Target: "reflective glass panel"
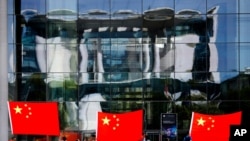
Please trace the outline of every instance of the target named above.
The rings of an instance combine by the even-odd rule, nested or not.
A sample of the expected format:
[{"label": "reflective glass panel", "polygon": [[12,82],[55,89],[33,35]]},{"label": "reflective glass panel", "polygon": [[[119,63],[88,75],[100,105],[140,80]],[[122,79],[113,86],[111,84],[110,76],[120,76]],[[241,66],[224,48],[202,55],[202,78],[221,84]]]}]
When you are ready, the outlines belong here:
[{"label": "reflective glass panel", "polygon": [[216,40],[215,38],[214,42],[238,42],[238,36],[237,32],[238,28],[237,23],[238,25],[238,15],[236,14],[219,14],[217,20],[218,18],[218,21],[214,20],[214,26],[216,26],[214,30],[214,36],[216,36]]},{"label": "reflective glass panel", "polygon": [[174,9],[174,0],[167,0],[169,1],[162,0],[153,1],[155,0],[149,0],[147,1],[143,1],[143,11],[145,12],[147,10],[158,8],[164,8],[168,7],[169,8]]},{"label": "reflective glass panel", "polygon": [[218,6],[219,8],[218,14],[219,13],[223,14],[228,13],[226,14],[238,13],[238,3],[241,1],[229,0],[219,0],[221,1],[213,0],[207,0],[207,9],[209,9],[213,7]]},{"label": "reflective glass panel", "polygon": [[16,63],[16,53],[15,49],[14,44],[8,44],[8,59],[9,57],[8,61],[7,65],[8,63],[8,72],[15,72],[16,71],[15,67],[16,69],[15,63],[16,65],[15,61]]},{"label": "reflective glass panel", "polygon": [[47,100],[56,101],[76,101],[78,98],[78,86],[76,82],[77,74],[73,73],[48,73],[47,76],[47,78],[43,80],[46,84],[48,90],[47,95]]},{"label": "reflective glass panel", "polygon": [[[250,94],[249,96],[250,87],[248,83],[249,79],[250,79],[249,74],[245,73],[246,74],[242,74],[239,76],[239,80],[241,81],[237,82],[240,84],[238,84],[240,88],[235,87],[235,89],[239,89],[239,94],[240,100],[246,101],[244,100],[250,100]],[[245,104],[247,103],[245,102],[244,102]]]},{"label": "reflective glass panel", "polygon": [[12,43],[16,42],[14,41],[16,37],[15,38],[16,33],[14,32],[15,28],[15,23],[14,16],[12,15],[9,15],[7,16],[8,20],[7,24],[8,22],[7,26],[8,30],[7,28],[8,34],[7,40],[8,38],[8,43]]},{"label": "reflective glass panel", "polygon": [[[16,79],[16,74],[14,73],[8,73],[9,82],[8,83],[8,100],[13,101],[18,100],[18,95],[19,95],[15,81]],[[10,78],[10,77],[12,77],[11,81]]]},{"label": "reflective glass panel", "polygon": [[46,54],[46,56],[42,56],[42,57],[38,59],[45,59],[40,61],[47,61],[47,71],[50,72],[57,72],[61,73],[66,72],[77,72],[78,64],[77,47],[78,47],[77,43],[77,39],[73,38],[56,37],[54,38],[45,39],[47,43],[48,44],[42,44],[44,45],[46,50],[44,50]]},{"label": "reflective glass panel", "polygon": [[249,46],[250,44],[248,43],[241,43],[239,44],[240,48],[240,55],[239,53],[240,57],[240,61],[239,59],[240,65],[240,72],[247,74],[248,74],[248,71],[250,70],[248,70],[250,66],[249,62],[250,58],[249,54],[250,50],[250,46]]},{"label": "reflective glass panel", "polygon": [[46,87],[45,82],[46,74],[36,73],[16,73],[16,83],[18,84],[16,88],[17,93],[18,91],[17,100],[24,101],[45,101],[46,99]]},{"label": "reflective glass panel", "polygon": [[195,11],[197,11],[201,14],[205,14],[206,12],[206,1],[202,0],[193,0],[189,1],[175,0],[175,13],[178,13],[184,9],[191,9]]},{"label": "reflective glass panel", "polygon": [[[26,10],[31,10],[37,13],[38,14],[45,14],[46,8],[45,3],[47,2],[44,0],[35,0],[37,1],[29,0],[21,0],[21,8],[22,12]],[[34,13],[27,13],[27,15],[32,14]]]},{"label": "reflective glass panel", "polygon": [[83,0],[85,1],[79,0],[78,2],[78,6],[80,17],[82,13],[83,15],[88,14],[89,14],[90,18],[93,16],[100,14],[100,15],[109,13],[110,11],[110,2],[111,4],[110,0]]},{"label": "reflective glass panel", "polygon": [[249,30],[250,16],[250,14],[240,14],[239,19],[239,36],[240,38],[239,37],[240,40],[238,41],[243,42],[250,42],[250,37],[249,39],[248,33],[247,31]]},{"label": "reflective glass panel", "polygon": [[77,0],[70,0],[72,1],[64,0],[46,0],[46,6],[48,15],[49,14],[56,15],[60,14],[58,15],[67,15],[72,12],[74,13],[77,12]]},{"label": "reflective glass panel", "polygon": [[239,2],[239,13],[250,13],[250,8],[249,10],[248,6],[250,3],[248,0],[242,0],[240,1]]},{"label": "reflective glass panel", "polygon": [[[218,59],[219,60],[212,59],[210,63],[212,67],[212,64],[218,66],[218,71],[239,71],[238,64],[239,66],[239,47],[238,43],[225,43],[227,44],[221,43],[217,43],[215,44],[209,44],[209,46],[214,47],[216,47],[217,51],[216,50],[212,50],[214,51],[211,53],[215,53],[212,55]],[[219,53],[217,55],[216,51],[217,52]],[[210,58],[212,56],[211,54]],[[217,63],[218,61],[218,65]],[[217,56],[219,57],[216,57]]]},{"label": "reflective glass panel", "polygon": [[8,6],[7,11],[7,13],[10,14],[14,14],[14,2],[16,1],[12,0],[8,0],[7,3],[7,8]]}]

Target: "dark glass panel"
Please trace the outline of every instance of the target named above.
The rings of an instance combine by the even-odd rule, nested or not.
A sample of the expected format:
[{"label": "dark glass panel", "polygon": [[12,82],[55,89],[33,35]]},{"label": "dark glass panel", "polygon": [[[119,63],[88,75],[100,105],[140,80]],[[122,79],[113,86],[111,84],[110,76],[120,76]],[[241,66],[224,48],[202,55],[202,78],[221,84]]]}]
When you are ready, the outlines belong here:
[{"label": "dark glass panel", "polygon": [[36,49],[36,44],[35,46],[34,40],[35,36],[31,36],[33,37],[22,38],[23,42],[22,47],[22,71],[25,72],[40,72],[39,64],[38,59],[40,58],[37,58],[37,53],[40,53],[40,50]]},{"label": "dark glass panel", "polygon": [[239,82],[238,86],[239,85],[238,89],[240,98],[240,100],[250,100],[250,94],[249,96],[250,92],[250,83],[249,85],[250,79],[250,75],[245,73],[246,74],[240,74],[238,78],[238,84]]},{"label": "dark glass panel", "polygon": [[[89,82],[87,83],[83,83],[81,84],[80,82],[79,87],[79,100],[81,100],[83,98],[88,96],[89,95],[94,94],[98,94],[106,97],[110,97],[111,93],[110,92],[111,90],[109,82],[98,83],[97,81],[93,81],[93,79],[89,79]],[[90,76],[95,74],[89,73],[89,77]]]},{"label": "dark glass panel", "polygon": [[191,95],[190,100],[195,101],[214,101],[220,99],[221,92],[220,85],[220,84],[215,83],[210,81],[209,83],[209,81],[197,82],[197,84],[195,81],[191,82],[190,83],[191,91]]},{"label": "dark glass panel", "polygon": [[[164,94],[164,88],[166,88],[166,93],[168,93],[167,87],[168,87],[166,83],[170,80],[159,79],[152,77],[154,78],[146,79],[145,79],[141,82],[143,82],[141,88],[142,86],[144,91],[143,93],[145,98],[147,98],[144,100],[151,101],[170,101],[170,98]],[[169,95],[171,95],[170,93]]]},{"label": "dark glass panel", "polygon": [[49,73],[48,72],[47,77],[44,81],[46,84],[48,91],[47,96],[47,100],[58,101],[76,101],[78,96],[78,86],[76,82],[77,74],[73,73]]},{"label": "dark glass panel", "polygon": [[[54,19],[53,21],[53,19],[49,19],[47,23],[47,37],[49,38],[54,37],[71,38],[77,38],[77,26],[76,21],[72,20],[73,21],[67,21],[67,19],[58,20]],[[69,14],[67,18],[72,19],[74,19],[74,16],[70,15]]]},{"label": "dark glass panel", "polygon": [[151,130],[159,130],[161,126],[160,124],[162,123],[160,121],[161,117],[161,113],[165,113],[169,111],[172,110],[172,104],[174,103],[169,102],[149,101],[144,103],[144,109],[145,115],[144,113],[145,126],[146,130],[150,131]]},{"label": "dark glass panel", "polygon": [[[237,74],[235,73],[230,72],[232,73],[230,73],[222,72],[220,73],[222,80],[224,76],[225,77],[229,77],[228,78],[220,83],[221,87],[221,99],[224,100],[239,100],[241,92],[240,85],[241,87],[240,79],[240,75],[236,75],[234,74]],[[236,76],[232,76],[234,75],[235,75]]]},{"label": "dark glass panel", "polygon": [[[137,101],[141,101],[143,98],[143,91],[142,87],[138,86],[136,86],[136,83],[138,83],[142,80],[137,80],[139,81],[125,81],[118,83],[113,83],[111,82],[110,86],[110,90],[109,95],[106,96],[112,101],[132,101],[130,102]],[[108,92],[107,93],[108,95]]]},{"label": "dark glass panel", "polygon": [[17,78],[16,79],[16,74],[14,73],[8,73],[9,82],[8,85],[8,100],[10,101],[14,101],[18,100],[18,92],[17,87],[15,82]]},{"label": "dark glass panel", "polygon": [[[241,101],[237,102],[238,104],[239,102],[239,110],[243,111],[242,112],[242,120],[241,125],[248,125],[250,124],[249,119],[250,115],[249,110],[250,106],[249,108],[250,104],[249,106],[250,101],[248,99],[244,100],[243,98],[245,97],[242,97]],[[236,108],[236,106],[236,104],[232,105],[234,104],[231,104],[231,107]],[[233,107],[234,105],[235,105],[235,107]],[[248,94],[249,96],[249,93]]]},{"label": "dark glass panel", "polygon": [[[229,101],[223,100],[216,100],[214,101],[208,101],[208,109],[207,113],[210,114],[215,114],[213,115],[219,114],[232,113],[227,111],[228,110],[230,109],[227,109],[227,110],[222,108],[223,107],[222,105],[226,103],[229,103]],[[237,105],[237,102],[234,101],[234,102],[231,103],[236,106],[235,109],[237,109],[240,107],[235,105]]]},{"label": "dark glass panel", "polygon": [[192,112],[197,112],[206,114],[208,109],[206,101],[178,101],[180,102],[175,102],[174,108],[175,107],[174,113],[178,113],[178,127],[180,134],[186,133],[189,129],[191,122]]},{"label": "dark glass panel", "polygon": [[[222,113],[230,113],[238,111],[242,110],[241,109],[239,101],[235,100],[224,100],[220,102],[217,106],[217,107],[219,111],[217,112]],[[216,111],[211,111],[211,113],[215,112]]]},{"label": "dark glass panel", "polygon": [[18,96],[16,100],[23,101],[45,101],[46,99],[46,86],[45,82],[46,74],[36,73],[17,73],[16,76],[16,80],[17,82],[15,88],[17,92]]}]

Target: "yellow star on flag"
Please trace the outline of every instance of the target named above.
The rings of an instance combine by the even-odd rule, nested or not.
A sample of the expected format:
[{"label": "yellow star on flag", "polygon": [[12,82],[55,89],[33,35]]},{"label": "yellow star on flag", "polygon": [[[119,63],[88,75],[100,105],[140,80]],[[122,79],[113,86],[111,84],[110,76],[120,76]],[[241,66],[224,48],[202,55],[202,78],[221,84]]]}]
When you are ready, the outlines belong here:
[{"label": "yellow star on flag", "polygon": [[198,121],[198,125],[204,126],[204,124],[206,121],[202,119],[202,117],[199,118],[201,119],[196,120]]},{"label": "yellow star on flag", "polygon": [[20,108],[17,104],[16,108],[14,108],[16,114],[18,113],[22,114],[21,113],[22,108]]},{"label": "yellow star on flag", "polygon": [[103,123],[103,125],[106,125],[104,124],[109,125],[110,119],[107,118],[107,115],[106,117],[102,119]]}]

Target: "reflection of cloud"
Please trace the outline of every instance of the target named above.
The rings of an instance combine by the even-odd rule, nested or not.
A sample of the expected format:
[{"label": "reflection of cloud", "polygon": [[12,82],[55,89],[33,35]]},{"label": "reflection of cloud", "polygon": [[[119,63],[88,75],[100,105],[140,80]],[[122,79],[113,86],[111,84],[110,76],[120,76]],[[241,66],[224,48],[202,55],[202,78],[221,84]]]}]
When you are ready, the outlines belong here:
[{"label": "reflection of cloud", "polygon": [[33,17],[33,16],[37,15],[37,10],[35,9],[25,9],[21,11],[21,15],[23,15],[26,21],[27,22],[29,18]]},{"label": "reflection of cloud", "polygon": [[107,15],[110,13],[104,10],[98,9],[92,9],[88,11],[88,14],[91,15]]},{"label": "reflection of cloud", "polygon": [[67,9],[71,11],[75,11],[76,13],[77,9],[77,0],[62,0],[58,1],[54,0],[50,0],[48,1],[47,1],[46,5],[48,6],[46,7],[48,11],[52,11],[60,9]]},{"label": "reflection of cloud", "polygon": [[175,16],[177,19],[184,19],[188,20],[195,19],[202,19],[202,17],[201,12],[196,10],[190,9],[185,9],[178,11]]},{"label": "reflection of cloud", "polygon": [[110,15],[108,11],[103,10],[99,9],[92,9],[88,11],[86,12],[88,13],[80,13],[79,16],[80,19],[100,19],[98,20],[104,19],[108,20],[110,18],[109,15]]},{"label": "reflection of cloud", "polygon": [[54,9],[56,10],[52,10],[47,13],[48,14],[47,17],[49,19],[54,19],[66,21],[73,21],[77,20],[77,15],[76,11],[68,9]]}]

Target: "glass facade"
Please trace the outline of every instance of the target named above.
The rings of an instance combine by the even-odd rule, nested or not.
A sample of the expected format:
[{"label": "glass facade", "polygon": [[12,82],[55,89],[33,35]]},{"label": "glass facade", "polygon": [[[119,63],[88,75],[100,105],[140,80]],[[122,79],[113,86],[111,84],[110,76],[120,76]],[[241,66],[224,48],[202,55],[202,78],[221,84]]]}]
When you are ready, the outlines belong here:
[{"label": "glass facade", "polygon": [[[248,35],[250,20],[249,0],[190,0],[186,1],[178,0],[68,0],[8,0],[8,13],[9,87],[9,100],[28,101],[59,101],[60,127],[62,135],[69,134],[82,140],[91,136],[96,130],[96,111],[113,112],[126,112],[144,108],[144,125],[143,129],[151,141],[159,141],[161,134],[161,113],[172,113],[177,114],[177,135],[175,140],[182,140],[185,133],[189,128],[192,111],[208,114],[230,113],[239,110],[243,110],[243,124],[249,124],[250,95],[250,60],[249,56],[250,50],[250,39]],[[28,136],[18,136],[18,140],[32,141],[34,139],[58,141],[58,137]]]}]

